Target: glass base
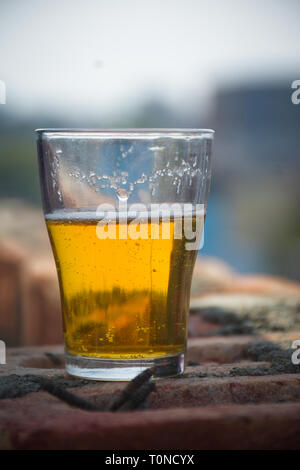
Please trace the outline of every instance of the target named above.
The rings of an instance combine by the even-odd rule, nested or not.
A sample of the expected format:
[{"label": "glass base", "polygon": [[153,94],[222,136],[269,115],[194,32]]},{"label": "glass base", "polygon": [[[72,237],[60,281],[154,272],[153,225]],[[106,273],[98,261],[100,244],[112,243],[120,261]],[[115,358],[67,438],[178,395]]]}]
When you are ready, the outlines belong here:
[{"label": "glass base", "polygon": [[154,379],[164,378],[178,375],[183,373],[184,369],[184,354],[183,352],[173,356],[167,356],[159,358],[135,359],[128,360],[126,359],[105,359],[74,355],[66,353],[65,357],[66,361],[66,371],[73,376],[91,380],[106,381],[129,381],[148,368],[155,367],[155,371],[153,375]]}]

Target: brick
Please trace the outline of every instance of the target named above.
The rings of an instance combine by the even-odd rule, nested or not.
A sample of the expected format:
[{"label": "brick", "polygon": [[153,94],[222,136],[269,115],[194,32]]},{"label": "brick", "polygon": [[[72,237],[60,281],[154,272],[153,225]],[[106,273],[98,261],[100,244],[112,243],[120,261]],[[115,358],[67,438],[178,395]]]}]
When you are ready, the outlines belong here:
[{"label": "brick", "polygon": [[[253,341],[255,337],[242,337],[229,338],[215,337],[189,340],[189,349],[199,350],[198,357],[210,348],[218,347],[222,355],[226,350],[228,359],[235,354],[238,362],[230,364],[203,362],[199,365],[188,366],[182,377],[156,381],[156,387],[149,398],[150,410],[116,413],[83,411],[70,406],[45,392],[31,392],[21,397],[1,400],[0,415],[0,448],[7,449],[135,449],[209,449],[300,449],[300,374],[285,374],[258,376],[231,376],[231,372],[236,365],[250,369],[259,366],[269,368],[269,362],[254,363],[245,357],[245,347],[249,339]],[[62,346],[32,347],[9,349],[7,365],[0,367],[0,376],[12,374],[36,374],[54,378],[67,377],[62,368],[54,368],[44,352],[50,352],[61,357],[63,350]],[[116,382],[92,382],[88,385],[78,386],[78,379],[71,379],[71,391],[92,400],[104,408],[110,401],[112,396],[121,391],[125,384]],[[284,334],[272,333],[269,338],[290,341],[295,333]],[[236,355],[237,346],[241,351]]]},{"label": "brick", "polygon": [[238,361],[249,359],[247,352],[247,346],[249,343],[265,341],[277,344],[284,349],[290,349],[294,340],[300,340],[300,331],[295,331],[286,333],[278,332],[271,332],[258,335],[215,336],[195,338],[188,339],[187,358],[188,360],[202,363],[209,362],[213,362],[221,364],[232,363]]},{"label": "brick", "polygon": [[[299,314],[300,302],[300,296],[282,296],[252,294],[210,293],[210,294],[192,299],[190,304],[191,314],[190,334],[193,336],[209,334],[213,331],[221,330],[222,334],[250,333],[255,334],[271,331],[300,331],[300,318]],[[192,318],[193,314],[200,318]]]},{"label": "brick", "polygon": [[5,240],[12,241],[16,244],[23,247],[28,253],[48,253],[50,256],[50,245],[44,220],[42,209],[28,204],[22,200],[6,199],[1,199],[0,204],[0,218],[1,222],[0,231],[0,239]]},{"label": "brick", "polygon": [[0,243],[0,339],[11,346],[20,344],[21,336],[20,328],[21,324],[21,292],[22,272],[26,256],[25,250],[20,245],[15,242],[2,240]]},{"label": "brick", "polygon": [[193,338],[189,339],[188,344],[187,359],[192,361],[205,362],[213,362],[225,364],[226,363],[232,363],[237,360],[245,359],[245,345],[256,339],[254,336],[244,336],[226,337],[220,336],[205,338]]},{"label": "brick", "polygon": [[46,345],[44,346],[18,347],[16,348],[7,348],[7,357],[6,364],[0,366],[0,377],[4,375],[17,374],[17,375],[34,374],[43,375],[48,377],[52,377],[64,373],[64,367],[63,362],[60,369],[53,367],[53,363],[47,358],[46,353],[49,352],[57,356],[63,360],[64,356],[64,349],[62,345]]},{"label": "brick", "polygon": [[193,408],[175,408],[164,410],[138,411],[129,413],[89,412],[74,409],[49,396],[44,392],[39,392],[14,400],[4,400],[0,415],[0,449],[25,449],[102,450],[124,450],[199,449],[204,450],[227,449],[300,449],[300,404],[279,404],[212,406]]},{"label": "brick", "polygon": [[191,291],[191,295],[195,296],[221,290],[226,286],[230,285],[233,282],[237,275],[229,265],[223,261],[217,258],[199,256],[194,267]]},{"label": "brick", "polygon": [[233,282],[226,284],[223,288],[219,289],[219,292],[235,293],[262,294],[277,296],[300,296],[300,283],[295,281],[288,280],[280,277],[263,275],[245,275],[236,277]]},{"label": "brick", "polygon": [[55,267],[54,260],[47,257],[40,257],[38,260],[33,258],[27,266],[24,274],[23,291],[22,332],[22,345],[28,345],[57,344],[63,342],[63,335],[62,318],[57,275]]},{"label": "brick", "polygon": [[294,281],[277,276],[265,275],[245,275],[237,273],[226,263],[216,258],[204,257],[199,256],[197,260],[194,269],[191,293],[193,298],[201,297],[211,293],[244,294],[258,294],[279,297],[296,296],[300,297],[300,282]]},{"label": "brick", "polygon": [[[274,403],[284,401],[300,402],[300,378],[295,374],[291,374],[271,376],[239,377],[200,377],[196,375],[204,372],[202,367],[187,368],[186,374],[180,378],[172,378],[157,382],[155,391],[151,394],[149,401],[151,409],[166,409],[200,407],[213,405]],[[72,391],[86,397],[91,398],[104,409],[111,399],[112,394],[118,393],[124,388],[124,384],[116,383],[103,383],[105,384],[83,387]],[[207,372],[217,374],[229,374],[234,365],[226,367],[206,367]],[[250,363],[246,366],[252,368],[257,367],[257,363]]]},{"label": "brick", "polygon": [[208,321],[204,319],[200,312],[197,310],[194,312],[190,312],[188,326],[188,335],[190,338],[209,335],[216,331],[220,328],[220,324],[212,321]]}]

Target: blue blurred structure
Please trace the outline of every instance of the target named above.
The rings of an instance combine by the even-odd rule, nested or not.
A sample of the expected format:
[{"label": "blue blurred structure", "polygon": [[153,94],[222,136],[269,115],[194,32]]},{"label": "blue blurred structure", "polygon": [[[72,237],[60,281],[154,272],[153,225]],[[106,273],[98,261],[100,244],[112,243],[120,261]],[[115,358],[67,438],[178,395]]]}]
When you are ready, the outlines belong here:
[{"label": "blue blurred structure", "polygon": [[214,152],[214,173],[206,231],[205,253],[220,256],[241,271],[267,271],[300,279],[300,215],[298,210],[300,197],[299,173],[300,167],[300,105],[293,104],[291,100],[291,80],[276,84],[271,82],[260,85],[248,85],[219,90],[216,95],[215,108],[212,125],[216,130],[216,136]]}]

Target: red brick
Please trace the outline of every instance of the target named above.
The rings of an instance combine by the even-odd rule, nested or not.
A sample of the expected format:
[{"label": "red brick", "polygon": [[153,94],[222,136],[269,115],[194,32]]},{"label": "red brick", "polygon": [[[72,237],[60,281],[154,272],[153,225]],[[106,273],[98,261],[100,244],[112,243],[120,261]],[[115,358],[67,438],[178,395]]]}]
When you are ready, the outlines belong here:
[{"label": "red brick", "polygon": [[[233,351],[238,345],[240,352],[235,364],[213,364],[208,362],[187,368],[184,376],[157,381],[156,388],[149,398],[151,410],[118,413],[100,412],[87,412],[73,408],[45,392],[30,393],[20,398],[2,400],[0,410],[0,448],[7,449],[133,449],[159,449],[300,449],[300,379],[299,374],[244,377],[230,376],[230,372],[234,366],[253,368],[259,364],[243,360],[243,347],[249,338],[231,337]],[[33,373],[53,377],[64,374],[63,370],[48,368],[52,365],[45,361],[45,350],[61,356],[63,347],[17,348],[8,351],[7,365],[0,368],[0,375]],[[84,396],[104,407],[126,384],[106,382],[72,389],[74,393]],[[202,354],[215,343],[230,356],[230,338],[194,339],[190,341],[194,351],[198,348]],[[219,375],[223,377],[198,377],[206,373]],[[291,339],[292,334],[281,334],[280,339]],[[259,363],[260,366],[268,367],[269,363]],[[274,338],[280,337],[272,334]]]},{"label": "red brick", "polygon": [[246,275],[244,276],[238,276],[233,282],[228,284],[227,286],[220,290],[220,292],[243,293],[261,294],[265,294],[277,296],[294,296],[292,295],[300,296],[300,283],[298,282],[289,280],[279,277],[263,275]]},{"label": "red brick", "polygon": [[189,360],[203,362],[231,363],[239,359],[245,359],[245,345],[251,341],[255,340],[254,336],[244,336],[225,337],[221,336],[213,336],[206,338],[193,338],[189,339],[188,344],[187,359]]},{"label": "red brick", "polygon": [[271,295],[276,297],[283,296],[300,296],[300,283],[296,281],[288,280],[280,277],[264,275],[243,275],[223,272],[220,270],[219,275],[211,279],[204,274],[200,275],[199,268],[194,271],[192,297],[201,297],[211,293],[246,294],[256,294]]},{"label": "red brick", "polygon": [[190,313],[189,317],[188,328],[188,334],[190,338],[202,336],[205,336],[211,333],[216,331],[220,329],[220,324],[211,322],[203,319],[202,315],[200,314],[196,314]]},{"label": "red brick", "polygon": [[26,254],[23,248],[14,242],[2,241],[0,243],[0,339],[6,342],[6,344],[11,346],[20,344],[21,334],[21,291],[22,273],[24,262],[26,258]]},{"label": "red brick", "polygon": [[27,265],[24,275],[23,291],[22,332],[22,345],[35,345],[54,344],[61,343],[63,339],[63,333],[61,308],[57,275],[55,267],[54,260],[47,258],[32,259],[30,264]]},{"label": "red brick", "polygon": [[214,292],[219,290],[233,282],[236,277],[236,274],[230,266],[223,261],[217,258],[198,256],[194,269],[191,292],[192,296],[196,296],[198,295],[205,294],[208,292]]},{"label": "red brick", "polygon": [[300,449],[300,404],[281,404],[241,405],[189,408],[174,408],[166,410],[139,411],[128,413],[86,412],[72,408],[43,393],[34,393],[34,401],[31,394],[16,400],[5,400],[0,411],[0,449],[85,449],[126,450],[199,449],[204,450],[227,449]]},{"label": "red brick", "polygon": [[[186,377],[166,379],[156,383],[156,389],[151,395],[149,400],[151,409],[166,409],[200,407],[212,405],[266,403],[276,403],[276,401],[291,401],[296,402],[300,401],[300,379],[296,374],[271,376],[237,377],[197,377],[197,373],[203,373],[203,367],[194,367],[187,370]],[[100,383],[102,384],[72,390],[85,397],[91,398],[104,409],[111,399],[112,395],[121,391],[125,385],[121,383]],[[234,366],[232,363],[229,367],[206,367],[208,372],[218,374],[228,374]],[[258,363],[249,363],[246,367],[251,368],[257,367]],[[192,373],[196,376],[189,377]]]}]

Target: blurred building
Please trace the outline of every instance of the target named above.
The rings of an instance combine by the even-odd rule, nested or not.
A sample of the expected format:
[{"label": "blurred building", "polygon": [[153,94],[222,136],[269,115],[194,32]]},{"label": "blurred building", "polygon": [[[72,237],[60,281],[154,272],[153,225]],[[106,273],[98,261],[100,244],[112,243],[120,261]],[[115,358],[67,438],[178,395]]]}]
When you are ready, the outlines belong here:
[{"label": "blurred building", "polygon": [[[220,89],[216,95],[215,110],[212,125],[216,130],[214,153],[214,176],[211,197],[211,203],[207,225],[206,250],[210,253],[221,256],[241,270],[269,271],[278,274],[300,279],[300,216],[299,212],[300,190],[299,180],[300,160],[300,105],[293,104],[291,100],[291,80],[280,84],[266,83],[256,86],[250,85]],[[218,238],[214,233],[218,228],[221,232]]]},{"label": "blurred building", "polygon": [[223,153],[223,162],[219,162],[229,171],[237,169],[243,172],[249,171],[259,174],[266,169],[272,172],[285,170],[290,165],[299,169],[300,165],[300,134],[299,130],[300,118],[300,105],[293,104],[291,100],[292,90],[290,81],[277,85],[270,83],[254,86],[247,86],[220,90],[216,95],[215,124],[218,134],[216,145],[216,151]]}]

